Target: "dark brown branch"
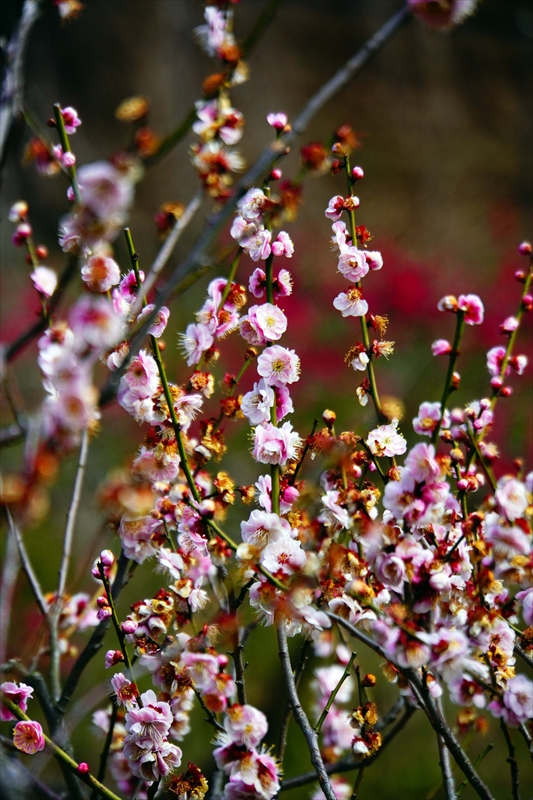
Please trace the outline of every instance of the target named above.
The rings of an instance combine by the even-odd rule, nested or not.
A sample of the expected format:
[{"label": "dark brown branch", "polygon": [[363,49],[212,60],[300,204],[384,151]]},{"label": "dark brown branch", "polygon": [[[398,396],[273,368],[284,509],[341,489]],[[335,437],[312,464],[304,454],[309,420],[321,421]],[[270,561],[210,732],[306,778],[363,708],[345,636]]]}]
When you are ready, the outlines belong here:
[{"label": "dark brown branch", "polygon": [[[292,708],[290,702],[287,702],[283,718],[280,727],[280,731],[278,753],[278,757],[281,763],[282,762],[286,745],[288,729]],[[296,688],[297,690],[308,658],[308,652],[310,644],[309,640],[306,639],[302,647],[299,660],[295,671],[294,672],[294,679]]]},{"label": "dark brown branch", "polygon": [[283,673],[289,696],[289,700],[296,721],[305,737],[309,751],[311,762],[315,770],[315,778],[319,783],[326,800],[336,800],[318,745],[318,736],[312,728],[299,700],[289,654],[284,623],[282,620],[277,627],[279,654]]}]

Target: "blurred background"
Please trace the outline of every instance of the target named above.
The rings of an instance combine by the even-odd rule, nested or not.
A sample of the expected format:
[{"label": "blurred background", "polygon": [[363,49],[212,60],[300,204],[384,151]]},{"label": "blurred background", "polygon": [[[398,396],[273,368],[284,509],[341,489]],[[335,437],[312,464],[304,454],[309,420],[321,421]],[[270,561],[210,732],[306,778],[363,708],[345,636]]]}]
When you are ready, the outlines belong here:
[{"label": "blurred background", "polygon": [[[433,339],[453,337],[453,316],[437,313],[436,304],[445,293],[479,292],[486,306],[485,324],[467,329],[459,369],[464,379],[454,402],[460,405],[490,393],[484,353],[501,342],[497,325],[516,310],[520,289],[512,274],[524,265],[515,248],[532,235],[533,119],[532,77],[533,3],[528,0],[482,0],[475,16],[449,34],[435,33],[415,20],[402,29],[361,73],[318,114],[299,144],[326,140],[341,123],[351,123],[362,144],[351,160],[366,171],[357,191],[362,203],[356,221],[371,229],[373,249],[382,250],[385,268],[364,281],[370,311],[390,317],[387,337],[397,342],[394,356],[376,364],[381,395],[402,399],[406,436],[421,401],[440,399],[446,364],[430,355]],[[31,34],[25,68],[27,106],[41,127],[52,114],[53,102],[76,107],[83,122],[72,142],[79,165],[104,158],[127,146],[131,131],[113,115],[123,98],[141,94],[151,99],[150,126],[162,137],[176,127],[201,93],[202,80],[215,69],[193,40],[192,29],[203,22],[203,4],[197,0],[87,0],[79,19],[64,26],[52,7],[38,20]],[[355,397],[358,377],[344,366],[344,355],[358,337],[358,328],[335,312],[330,302],[345,286],[329,246],[330,224],[323,214],[330,196],[345,190],[342,175],[306,179],[299,217],[287,228],[297,249],[290,265],[296,291],[284,304],[290,326],[282,343],[297,350],[302,360],[302,378],[295,388],[294,426],[304,437],[326,406],[338,412],[337,429],[363,432],[374,425],[371,407],[362,410]],[[252,80],[232,90],[232,102],[246,117],[245,133],[239,148],[250,165],[272,136],[265,117],[271,111],[285,111],[292,120],[308,99],[402,3],[397,0],[282,0],[275,18],[248,59]],[[57,219],[69,209],[62,177],[44,178],[22,161],[31,133],[21,129],[4,169],[2,186],[0,339],[8,344],[29,326],[40,309],[22,252],[11,247],[7,211],[15,200],[27,199],[36,241],[50,248],[49,265],[61,271],[66,259],[57,244]],[[92,442],[77,535],[77,556],[71,591],[92,590],[86,570],[102,546],[115,546],[94,498],[107,473],[126,464],[144,435],[122,410],[112,406],[104,411],[100,435]],[[361,784],[360,800],[440,797],[437,747],[420,714],[416,716]],[[161,244],[153,217],[163,202],[188,202],[198,190],[198,179],[188,161],[192,134],[147,172],[138,186],[130,224],[143,267],[151,263]],[[75,454],[62,463],[37,505],[25,535],[46,590],[55,586],[60,543],[75,469]],[[522,378],[513,378],[516,394],[500,403],[493,437],[503,451],[495,470],[499,475],[520,455],[532,462],[532,383],[530,366]],[[276,741],[284,689],[279,681],[274,631],[258,630],[249,648],[248,699],[270,715],[269,743]],[[185,380],[187,370],[174,345],[177,333],[193,320],[213,272],[173,303],[165,356],[173,380]],[[31,413],[43,398],[34,342],[14,363],[10,378],[21,408]],[[96,760],[100,744],[87,716],[100,696],[83,694],[107,677],[96,670],[80,689],[73,724],[90,762]],[[500,799],[509,796],[507,767],[497,726],[471,744],[473,758],[493,739],[500,747],[480,768]],[[227,432],[236,447],[220,464],[240,483],[252,483],[254,466],[246,450],[246,432],[242,424]],[[183,742],[184,757],[210,772],[209,729],[198,714],[192,734]],[[189,251],[213,206],[206,200],[166,267],[167,275]],[[235,33],[243,39],[267,4],[262,0],[242,0],[235,8]],[[297,726],[290,729],[286,774],[292,776],[310,768]],[[242,358],[242,343],[230,339],[218,372],[237,371]],[[1,36],[8,37],[19,16],[22,2],[4,0]],[[3,475],[15,474],[23,462],[21,445],[1,452]],[[32,624],[25,584],[21,578],[16,605],[24,625]],[[280,165],[286,178],[296,176],[299,159],[297,146]],[[11,630],[10,655],[18,651],[27,635],[20,623]],[[376,697],[383,711],[394,693],[381,677]],[[527,318],[518,348],[531,357],[531,322]],[[121,610],[140,596],[137,584],[124,593]],[[362,670],[379,672],[378,663],[361,651]],[[127,252],[119,239],[116,244],[116,258],[126,270]],[[238,279],[246,284],[252,263],[243,259]],[[13,421],[8,404],[1,400],[2,425]],[[309,797],[308,788],[286,793],[287,800]],[[146,568],[144,591],[151,592],[156,584]],[[525,780],[528,771],[522,740],[518,745]],[[236,507],[233,526],[248,512]]]}]

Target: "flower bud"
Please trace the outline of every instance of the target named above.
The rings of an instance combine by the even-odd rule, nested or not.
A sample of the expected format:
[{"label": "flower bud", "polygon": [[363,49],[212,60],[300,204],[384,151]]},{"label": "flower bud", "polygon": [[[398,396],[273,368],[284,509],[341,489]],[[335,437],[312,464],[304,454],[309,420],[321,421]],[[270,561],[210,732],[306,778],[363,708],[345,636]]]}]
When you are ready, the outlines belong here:
[{"label": "flower bud", "polygon": [[364,177],[364,173],[363,169],[359,166],[355,166],[352,170],[351,173],[352,179],[353,181],[362,180]]},{"label": "flower bud", "polygon": [[61,160],[64,167],[69,168],[74,166],[76,162],[76,156],[71,152],[67,151],[62,155]]},{"label": "flower bud", "polygon": [[105,655],[105,667],[109,668],[119,663],[124,661],[124,657],[122,652],[118,650],[108,650]]},{"label": "flower bud", "polygon": [[457,390],[459,388],[460,384],[461,378],[460,374],[456,371],[455,371],[452,376],[451,387],[453,390]]},{"label": "flower bud", "polygon": [[532,253],[532,246],[530,242],[524,241],[519,245],[518,249],[518,253],[521,255],[526,256],[530,256]]},{"label": "flower bud", "polygon": [[102,596],[98,597],[96,602],[99,608],[103,608],[109,605],[108,600],[106,596]]},{"label": "flower bud", "polygon": [[502,397],[510,397],[513,393],[513,388],[510,386],[503,386],[498,394]]},{"label": "flower bud", "polygon": [[30,225],[26,223],[20,223],[17,227],[15,231],[12,236],[12,243],[15,247],[19,247],[23,246],[32,233],[32,229]]},{"label": "flower bud", "polygon": [[84,775],[89,773],[90,769],[88,763],[84,762],[80,762],[77,767],[77,772]]},{"label": "flower bud", "polygon": [[469,485],[469,481],[467,479],[463,478],[457,482],[457,486],[459,490],[464,491],[466,491]]},{"label": "flower bud", "polygon": [[126,619],[121,625],[121,629],[124,634],[129,635],[134,634],[137,628],[137,624],[134,620],[130,619]]},{"label": "flower bud", "polygon": [[502,379],[498,377],[495,377],[491,379],[491,386],[496,390],[500,390],[503,385],[503,383]]},{"label": "flower bud", "polygon": [[499,327],[500,333],[505,334],[510,334],[519,327],[519,322],[517,318],[513,316],[509,316],[511,317],[506,318],[503,323]]},{"label": "flower bud", "polygon": [[282,175],[282,170],[278,168],[275,168],[271,170],[270,175],[270,180],[277,180],[281,179]]},{"label": "flower bud", "polygon": [[449,311],[455,313],[458,309],[458,302],[456,297],[452,295],[447,295],[440,299],[437,305],[438,310],[443,311]]},{"label": "flower bud", "polygon": [[26,201],[22,200],[16,202],[10,209],[8,217],[9,221],[14,223],[24,220],[28,213],[28,205]]},{"label": "flower bud", "polygon": [[114,564],[115,560],[114,555],[111,550],[107,549],[108,550],[103,550],[100,554],[100,561],[104,567],[110,567]]},{"label": "flower bud", "polygon": [[450,452],[450,457],[454,462],[459,463],[463,462],[464,460],[464,455],[461,449],[459,448],[453,448]]},{"label": "flower bud", "polygon": [[324,422],[329,429],[333,426],[336,420],[336,413],[331,410],[327,409],[322,413],[322,418]]},{"label": "flower bud", "polygon": [[364,676],[362,680],[362,685],[366,688],[374,687],[377,681],[376,677],[373,674],[369,673]]},{"label": "flower bud", "polygon": [[522,308],[523,306],[524,311],[529,312],[532,310],[533,306],[533,296],[530,294],[528,294],[523,297],[522,302]]},{"label": "flower bud", "polygon": [[527,277],[526,273],[522,270],[519,270],[515,271],[514,276],[515,280],[520,283],[525,283],[526,277]]},{"label": "flower bud", "polygon": [[40,244],[42,245],[38,245],[35,249],[35,252],[37,256],[40,260],[43,260],[47,258],[49,254],[48,248],[44,245]]}]

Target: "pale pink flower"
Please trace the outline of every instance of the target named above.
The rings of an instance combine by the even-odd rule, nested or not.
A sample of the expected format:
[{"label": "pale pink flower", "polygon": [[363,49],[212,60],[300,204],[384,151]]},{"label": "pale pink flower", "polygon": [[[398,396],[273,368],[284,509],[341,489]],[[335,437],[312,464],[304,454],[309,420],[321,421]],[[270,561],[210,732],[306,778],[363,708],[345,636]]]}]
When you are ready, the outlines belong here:
[{"label": "pale pink flower", "polygon": [[339,505],[339,491],[335,490],[329,490],[322,496],[321,500],[324,508],[317,519],[335,532],[343,528],[349,530],[351,526],[351,522],[350,517],[346,509]]},{"label": "pale pink flower", "polygon": [[111,679],[111,684],[119,705],[123,705],[126,709],[128,711],[138,707],[137,699],[138,695],[137,687],[129,681],[123,673],[116,673]]},{"label": "pale pink flower", "polygon": [[339,256],[338,263],[338,271],[347,279],[353,282],[357,282],[367,274],[369,270],[369,265],[366,258],[366,254],[354,246],[350,246],[342,249]]},{"label": "pale pink flower", "polygon": [[124,656],[120,650],[108,650],[105,655],[104,665],[106,669],[110,668],[124,661]]},{"label": "pale pink flower", "polygon": [[293,282],[291,274],[287,269],[281,269],[274,281],[274,298],[290,296],[293,290]]},{"label": "pale pink flower", "polygon": [[219,108],[219,103],[217,99],[206,101],[200,101],[196,103],[196,112],[198,119],[192,126],[195,133],[206,140],[218,134],[222,140],[227,145],[234,145],[241,139],[244,120],[242,113],[235,108],[227,107]]},{"label": "pale pink flower", "polygon": [[533,588],[531,587],[517,593],[515,599],[521,603],[522,607],[522,615],[527,626],[533,626]]},{"label": "pale pink flower", "polygon": [[389,481],[385,487],[383,498],[383,502],[384,508],[392,512],[396,519],[415,517],[424,512],[425,508],[425,503],[415,497],[415,479],[406,469],[402,469],[400,481]]},{"label": "pale pink flower", "polygon": [[173,453],[165,449],[160,450],[157,446],[155,449],[147,448],[143,446],[140,454],[133,462],[133,468],[152,482],[164,481],[165,482],[172,482],[179,475],[180,456],[177,452]]},{"label": "pale pink flower", "polygon": [[486,522],[485,540],[491,543],[496,554],[503,558],[509,559],[519,555],[529,555],[532,549],[531,538],[520,528],[516,526],[509,527],[499,524],[497,520],[493,520],[488,514],[489,518]]},{"label": "pale pink flower", "polygon": [[202,354],[212,346],[213,342],[213,337],[206,325],[192,323],[188,325],[185,334],[180,334],[180,346],[183,353],[187,358],[187,365],[191,366],[199,362]]},{"label": "pale pink flower", "polygon": [[[130,270],[121,280],[119,286],[119,291],[124,300],[129,304],[133,303],[136,298],[138,290],[138,283],[136,274],[134,270]],[[139,278],[141,285],[144,281],[144,273],[141,269],[139,272]]]},{"label": "pale pink flower", "polygon": [[452,347],[449,341],[444,339],[438,339],[432,343],[431,348],[433,356],[448,355],[451,353]]},{"label": "pale pink flower", "polygon": [[269,200],[261,189],[255,188],[251,188],[241,199],[237,204],[242,217],[248,222],[260,221],[264,209]]},{"label": "pale pink flower", "polygon": [[250,257],[254,262],[267,259],[271,252],[271,232],[261,227],[254,232],[240,240],[240,245],[243,249]]},{"label": "pale pink flower", "polygon": [[10,209],[8,215],[8,220],[13,223],[21,222],[25,219],[28,214],[29,209],[27,201],[21,200],[13,204]]},{"label": "pale pink flower", "polygon": [[434,0],[408,0],[408,4],[410,9],[413,14],[421,19],[429,26],[438,30],[445,31],[463,22],[466,18],[474,13],[478,0],[447,0],[444,2],[434,2]]},{"label": "pale pink flower", "polygon": [[331,244],[334,251],[342,252],[351,246],[347,242],[349,236],[345,222],[339,220],[339,221],[333,223],[332,228],[334,234],[331,238]]},{"label": "pale pink flower", "polygon": [[257,370],[259,375],[264,378],[268,385],[273,386],[292,383],[298,380],[300,367],[300,360],[295,351],[276,345],[267,348],[257,359]]},{"label": "pale pink flower", "polygon": [[506,318],[499,328],[501,333],[509,335],[510,334],[519,327],[519,321],[515,316],[511,316]]},{"label": "pale pink flower", "polygon": [[178,421],[182,430],[186,432],[203,406],[203,396],[200,394],[182,394],[174,403],[174,407]]},{"label": "pale pink flower", "polygon": [[260,223],[258,222],[246,220],[243,216],[237,215],[233,221],[230,230],[230,234],[232,238],[240,242],[240,240],[255,233],[260,228]]},{"label": "pale pink flower", "polygon": [[364,251],[364,255],[367,263],[371,270],[375,271],[380,270],[383,266],[383,259],[382,254],[378,251]]},{"label": "pale pink flower", "polygon": [[194,35],[207,54],[212,57],[216,55],[219,49],[225,42],[227,35],[227,23],[224,13],[214,5],[210,5],[205,8],[204,13],[205,25],[197,26],[194,30]]},{"label": "pale pink flower", "polygon": [[101,255],[93,255],[88,260],[81,270],[82,279],[91,291],[105,293],[120,282],[120,271],[118,265],[112,258]]},{"label": "pale pink flower", "polygon": [[152,541],[152,534],[159,523],[150,516],[140,517],[131,517],[123,515],[118,531],[122,544],[125,556],[139,563],[143,563],[148,558],[152,557],[157,553],[158,547]]},{"label": "pale pink flower", "polygon": [[458,308],[464,312],[464,319],[466,324],[473,325],[478,325],[482,323],[484,318],[484,307],[480,298],[474,294],[470,294],[466,295],[460,295],[458,298]]},{"label": "pale pink flower", "polygon": [[253,426],[270,421],[270,411],[275,401],[274,389],[268,385],[262,378],[259,382],[254,384],[253,390],[244,395],[241,402],[241,410]]},{"label": "pale pink flower", "polygon": [[264,271],[260,268],[256,268],[252,273],[249,280],[248,288],[251,293],[257,298],[261,298],[265,293],[266,281],[266,275]]},{"label": "pale pink flower", "polygon": [[440,476],[440,467],[438,463],[435,459],[435,447],[431,444],[419,443],[412,448],[405,460],[405,466],[417,482],[431,482]]},{"label": "pale pink flower", "polygon": [[284,256],[288,258],[291,258],[294,252],[294,245],[288,234],[284,231],[280,231],[271,246],[272,252],[275,256]]},{"label": "pale pink flower", "polygon": [[368,302],[362,298],[362,291],[356,287],[352,287],[348,292],[342,292],[333,300],[333,306],[342,313],[343,317],[353,316],[354,317],[363,317],[368,311]]},{"label": "pale pink flower", "polygon": [[286,127],[288,119],[287,115],[281,112],[275,113],[273,112],[268,114],[266,118],[269,125],[279,132],[282,131]]},{"label": "pale pink flower", "polygon": [[159,373],[157,365],[153,356],[144,350],[140,350],[138,354],[132,358],[125,374],[122,379],[130,391],[136,396],[140,398],[151,397],[159,387]]},{"label": "pale pink flower", "polygon": [[211,140],[195,148],[195,153],[192,159],[193,166],[197,168],[201,176],[207,176],[222,172],[233,172],[238,171],[244,168],[245,164],[244,160],[238,151],[229,149],[217,140]]},{"label": "pale pink flower", "polygon": [[110,163],[105,161],[84,165],[78,169],[77,175],[83,203],[98,217],[103,219],[117,215],[120,219],[130,206],[133,199],[133,185],[130,179]]},{"label": "pale pink flower", "polygon": [[[330,782],[337,800],[350,800],[352,793],[352,786],[344,779],[334,776],[330,778]],[[311,800],[325,800],[325,796],[321,789],[317,788],[313,795],[311,796]]]},{"label": "pale pink flower", "polygon": [[52,269],[42,265],[36,267],[30,275],[33,284],[36,290],[45,297],[51,297],[57,287],[58,279],[56,272]]},{"label": "pale pink flower", "polygon": [[[71,309],[69,315],[69,324],[76,337],[79,341],[97,349],[113,347],[121,338],[123,331],[123,322],[114,311],[111,303],[105,298],[86,296],[80,298]],[[78,343],[78,349],[84,349]]]},{"label": "pale pink flower", "polygon": [[533,716],[533,683],[523,675],[519,674],[509,680],[506,690],[503,695],[503,701],[499,698],[492,701],[488,707],[495,717],[502,717],[506,724],[515,727],[530,720]]},{"label": "pale pink flower", "polygon": [[[25,713],[27,709],[27,702],[32,696],[34,689],[23,683],[17,684],[16,682],[8,681],[0,684],[0,691],[4,693],[9,700],[14,703]],[[0,720],[5,721],[10,721],[16,718],[14,716],[5,705],[0,705]]]},{"label": "pale pink flower", "polygon": [[[413,419],[413,427],[415,432],[420,435],[424,435],[431,438],[433,432],[437,426],[441,416],[441,406],[440,402],[424,402],[419,406],[418,416]],[[442,428],[446,429],[450,427],[450,414],[446,408],[442,423]]]},{"label": "pale pink flower", "polygon": [[45,747],[45,741],[41,725],[35,721],[19,721],[15,726],[13,732],[13,743],[16,748],[26,754],[34,755],[37,752],[42,751]]},{"label": "pale pink flower", "polygon": [[253,451],[253,458],[260,463],[285,465],[287,461],[296,458],[301,441],[297,432],[293,431],[291,423],[286,422],[278,428],[270,423],[266,423],[259,425],[255,428],[255,437]]},{"label": "pale pink flower", "polygon": [[[488,351],[487,356],[487,367],[490,374],[494,377],[499,377],[500,375],[503,364],[503,360],[505,356],[506,350],[503,346],[497,346]],[[505,375],[510,374],[510,368],[508,364],[505,371]]]},{"label": "pale pink flower", "polygon": [[130,736],[125,737],[123,753],[128,760],[129,766],[133,775],[148,782],[155,782],[180,766],[182,754],[181,749],[165,740],[154,747],[149,737]]},{"label": "pale pink flower", "polygon": [[510,366],[516,371],[518,375],[522,375],[527,367],[528,361],[528,357],[524,354],[518,354],[511,357],[509,361]]},{"label": "pale pink flower", "polygon": [[140,737],[149,737],[156,745],[168,733],[173,719],[169,704],[163,701],[158,702],[156,694],[153,690],[148,690],[141,695],[142,708],[133,708],[126,714],[125,721],[125,727],[128,732]]},{"label": "pale pink flower", "polygon": [[79,118],[78,113],[74,108],[69,106],[61,109],[61,113],[65,126],[65,130],[67,134],[72,135],[76,132],[77,127],[79,127],[82,123],[81,119]]},{"label": "pale pink flower", "polygon": [[325,216],[333,221],[333,222],[337,222],[340,218],[344,209],[344,197],[337,195],[330,199],[328,206],[325,212]]},{"label": "pale pink flower", "polygon": [[258,306],[253,306],[249,308],[248,315],[242,319],[239,326],[242,337],[250,344],[256,346],[264,344],[268,341],[275,341],[281,338],[287,327],[287,318],[281,309],[270,303],[265,303]]},{"label": "pale pink flower", "polygon": [[289,522],[276,514],[268,513],[264,511],[254,510],[247,521],[241,522],[241,535],[243,542],[257,546],[263,546],[267,543],[273,542],[291,535],[291,530]]},{"label": "pale pink flower", "polygon": [[384,456],[391,457],[405,453],[407,446],[406,440],[401,433],[397,431],[398,420],[394,419],[390,424],[380,426],[369,433],[366,442],[372,453],[376,456]]},{"label": "pale pink flower", "polygon": [[503,514],[508,520],[513,521],[524,516],[529,504],[529,500],[525,484],[521,481],[511,476],[504,476],[498,480],[495,497]]},{"label": "pale pink flower", "polygon": [[[271,499],[272,485],[271,475],[264,475],[259,477],[255,485],[259,492],[257,500],[260,506],[268,512],[271,512],[272,503]],[[279,502],[280,504],[280,514],[288,513],[300,495],[299,491],[294,486],[288,485],[280,492]]]},{"label": "pale pink flower", "polygon": [[257,747],[266,734],[268,729],[268,724],[265,716],[261,711],[250,705],[238,705],[236,704],[228,708],[224,722],[224,726],[231,739],[234,744],[243,746],[249,749]]},{"label": "pale pink flower", "polygon": [[[165,306],[161,306],[158,310],[152,324],[148,330],[148,334],[153,336],[156,338],[160,338],[164,331],[167,325],[170,313],[169,309]],[[137,317],[137,322],[142,323],[145,319],[151,315],[155,308],[155,304],[147,304]]]},{"label": "pale pink flower", "polygon": [[286,536],[276,541],[268,544],[261,553],[260,560],[264,567],[274,574],[281,572],[286,575],[290,575],[299,570],[303,567],[306,561],[306,555],[301,546],[300,542],[289,536]]}]

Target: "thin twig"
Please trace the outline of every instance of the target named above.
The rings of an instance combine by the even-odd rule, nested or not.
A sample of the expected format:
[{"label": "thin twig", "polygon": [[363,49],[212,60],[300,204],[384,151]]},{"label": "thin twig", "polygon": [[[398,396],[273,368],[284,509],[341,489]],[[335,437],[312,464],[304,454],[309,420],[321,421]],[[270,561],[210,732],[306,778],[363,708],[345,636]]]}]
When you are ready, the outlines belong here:
[{"label": "thin twig", "polygon": [[19,551],[17,541],[11,525],[8,531],[5,547],[4,561],[0,591],[0,665],[6,661],[7,653],[7,645],[11,616],[13,599],[20,563]]},{"label": "thin twig", "polygon": [[381,48],[396,31],[412,17],[406,6],[392,16],[334,76],[322,86],[308,102],[292,124],[292,130],[267,146],[236,187],[235,193],[225,203],[221,210],[210,218],[196,243],[187,256],[175,269],[165,284],[156,294],[153,311],[146,319],[131,341],[128,356],[120,367],[115,371],[102,391],[100,403],[105,404],[115,395],[121,378],[127,368],[129,362],[141,346],[151,325],[159,309],[174,292],[176,288],[194,269],[198,263],[202,263],[208,250],[231,217],[238,202],[250,186],[256,185],[278,160],[286,154],[289,146],[305,131],[310,121],[322,108],[331,99],[342,89]]},{"label": "thin twig", "polygon": [[294,716],[306,740],[311,760],[319,783],[326,800],[336,800],[318,745],[318,736],[312,728],[299,700],[289,655],[285,625],[282,620],[277,626],[277,631],[280,660]]},{"label": "thin twig", "polygon": [[[286,746],[288,729],[292,708],[290,701],[288,701],[285,710],[283,718],[280,727],[280,731],[278,753],[278,758],[282,763]],[[306,639],[302,647],[299,660],[294,675],[295,688],[298,689],[299,685],[308,657],[308,653],[310,645],[309,639]]]},{"label": "thin twig", "polygon": [[513,800],[520,800],[519,787],[519,774],[518,763],[516,757],[515,746],[510,735],[508,728],[503,719],[500,719],[500,726],[507,745],[509,756],[507,760],[510,766],[512,794]]},{"label": "thin twig", "polygon": [[514,651],[527,663],[529,667],[533,669],[533,659],[519,644],[515,643],[514,647]]},{"label": "thin twig", "polygon": [[[57,637],[57,628],[63,605],[63,599],[71,556],[73,537],[80,500],[87,459],[89,440],[89,433],[87,428],[82,435],[78,464],[70,506],[68,511],[63,543],[63,551],[59,574],[59,582],[52,617],[52,622]],[[59,670],[60,662],[60,651],[56,648],[51,648],[50,659],[50,670],[55,699],[59,699],[61,691]]]},{"label": "thin twig", "polygon": [[0,162],[4,163],[5,149],[13,121],[21,115],[24,101],[24,60],[32,27],[41,13],[41,3],[37,0],[25,0],[19,24],[12,36],[6,51],[6,69],[2,86],[0,102]]},{"label": "thin twig", "polygon": [[344,682],[349,676],[353,662],[356,656],[356,652],[352,652],[348,663],[339,681],[331,693],[325,707],[322,712],[313,730],[319,735],[322,726],[341,687]]},{"label": "thin twig", "polygon": [[5,510],[7,518],[10,536],[15,538],[17,545],[22,568],[27,578],[36,602],[44,619],[49,619],[48,607],[38,579],[34,571],[26,550],[20,533],[15,523],[7,505]]},{"label": "thin twig", "polygon": [[[449,751],[446,746],[442,737],[437,733],[437,738],[440,760],[440,766],[443,778],[443,784],[446,800],[455,800],[456,796],[455,785],[451,764]],[[442,704],[439,697],[435,703],[438,710],[443,719],[444,719]]]}]

